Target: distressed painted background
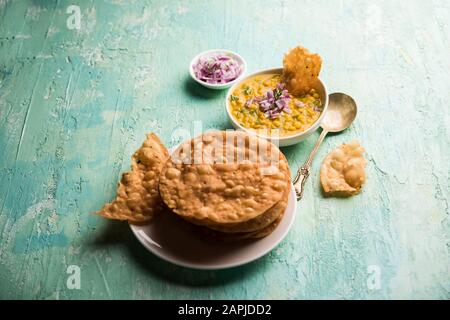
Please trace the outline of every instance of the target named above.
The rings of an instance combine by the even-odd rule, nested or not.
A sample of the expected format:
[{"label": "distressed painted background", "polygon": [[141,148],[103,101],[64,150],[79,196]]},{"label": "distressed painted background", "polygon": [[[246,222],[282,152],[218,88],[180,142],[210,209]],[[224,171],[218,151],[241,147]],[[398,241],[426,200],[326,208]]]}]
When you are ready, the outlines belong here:
[{"label": "distressed painted background", "polygon": [[[335,298],[339,299],[422,298],[450,299],[450,234],[449,211],[450,177],[450,74],[450,3],[446,1],[222,1],[44,1],[0,1],[0,298],[64,299],[73,298]],[[283,52],[299,43],[320,53],[324,60],[322,75],[330,90],[348,92],[358,101],[359,111],[356,123],[344,134],[327,138],[320,151],[293,229],[279,247],[262,259],[240,268],[217,272],[199,272],[170,265],[147,253],[133,237],[126,223],[109,222],[91,214],[114,196],[116,184],[122,172],[128,168],[131,153],[143,142],[145,132],[155,131],[169,147],[178,143],[171,135],[177,127],[193,129],[192,122],[201,119],[204,128],[230,128],[224,109],[225,92],[207,91],[189,80],[187,69],[190,59],[200,51],[213,48],[227,48],[238,52],[246,58],[250,71],[280,65]],[[362,194],[350,199],[324,199],[320,192],[318,174],[320,160],[332,147],[356,138],[367,148],[368,182]],[[301,164],[317,138],[317,134],[297,146],[284,149],[293,171]],[[71,264],[81,268],[81,290],[68,290],[66,269]],[[81,12],[81,29],[69,30],[66,24],[68,5],[79,5]],[[380,287],[370,281],[379,271]]]}]

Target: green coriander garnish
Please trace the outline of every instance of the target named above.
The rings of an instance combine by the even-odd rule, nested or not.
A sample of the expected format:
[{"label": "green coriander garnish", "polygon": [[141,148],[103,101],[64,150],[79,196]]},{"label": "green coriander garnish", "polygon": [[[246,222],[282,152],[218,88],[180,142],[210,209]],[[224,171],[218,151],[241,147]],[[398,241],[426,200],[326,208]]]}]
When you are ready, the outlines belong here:
[{"label": "green coriander garnish", "polygon": [[248,86],[247,86],[243,88],[243,92],[245,95],[249,95],[253,93],[253,89],[252,89]]},{"label": "green coriander garnish", "polygon": [[231,95],[230,98],[231,101],[238,101],[239,99],[240,98],[234,95]]}]

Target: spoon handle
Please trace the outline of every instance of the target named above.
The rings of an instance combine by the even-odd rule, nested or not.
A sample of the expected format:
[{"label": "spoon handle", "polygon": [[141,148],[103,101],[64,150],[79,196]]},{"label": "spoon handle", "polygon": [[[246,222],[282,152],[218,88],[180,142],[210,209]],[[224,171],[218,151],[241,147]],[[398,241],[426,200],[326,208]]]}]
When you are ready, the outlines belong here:
[{"label": "spoon handle", "polygon": [[327,130],[322,130],[321,134],[318,139],[306,162],[299,168],[293,182],[298,202],[302,198],[305,184],[306,180],[309,176],[312,162],[315,155],[318,149],[328,132]]}]

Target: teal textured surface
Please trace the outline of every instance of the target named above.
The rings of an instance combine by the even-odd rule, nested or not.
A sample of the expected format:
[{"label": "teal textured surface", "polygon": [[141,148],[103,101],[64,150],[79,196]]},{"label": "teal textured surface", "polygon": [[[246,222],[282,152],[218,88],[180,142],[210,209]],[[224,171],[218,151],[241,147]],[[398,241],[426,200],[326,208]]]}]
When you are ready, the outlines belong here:
[{"label": "teal textured surface", "polygon": [[[450,235],[449,212],[450,176],[450,58],[450,3],[446,1],[265,1],[16,1],[0,0],[0,298],[35,299],[121,298],[134,299],[226,299],[249,298],[331,299],[450,298]],[[198,271],[180,268],[160,260],[146,251],[133,236],[126,223],[107,221],[92,214],[113,197],[121,173],[128,169],[131,155],[150,131],[157,133],[168,147],[179,143],[181,128],[193,133],[201,123],[202,130],[231,128],[224,109],[226,91],[210,91],[191,81],[188,72],[189,61],[200,51],[216,48],[229,49],[242,55],[248,63],[248,72],[280,66],[283,52],[299,43],[320,54],[324,60],[321,77],[331,92],[340,91],[353,95],[359,106],[357,121],[343,134],[328,137],[318,152],[304,197],[298,206],[297,219],[287,238],[270,254],[246,266],[223,271]],[[367,183],[360,195],[347,199],[324,198],[320,191],[319,176],[320,161],[335,146],[356,139],[367,149]],[[317,138],[316,133],[301,144],[283,149],[293,172],[303,163]],[[81,289],[69,289],[67,269],[71,264],[80,267]],[[80,29],[73,29],[73,11],[66,11],[70,5],[79,6],[81,15]]]}]

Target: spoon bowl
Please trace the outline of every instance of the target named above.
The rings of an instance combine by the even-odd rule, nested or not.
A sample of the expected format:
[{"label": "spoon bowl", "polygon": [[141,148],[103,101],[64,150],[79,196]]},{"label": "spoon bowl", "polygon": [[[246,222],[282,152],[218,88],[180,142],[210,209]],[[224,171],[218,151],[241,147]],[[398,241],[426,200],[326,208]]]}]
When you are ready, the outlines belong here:
[{"label": "spoon bowl", "polygon": [[339,132],[344,130],[349,127],[354,120],[356,116],[357,112],[357,107],[355,102],[353,98],[343,93],[333,93],[329,95],[329,100],[328,109],[324,116],[323,120],[321,124],[321,128],[329,132]]}]

